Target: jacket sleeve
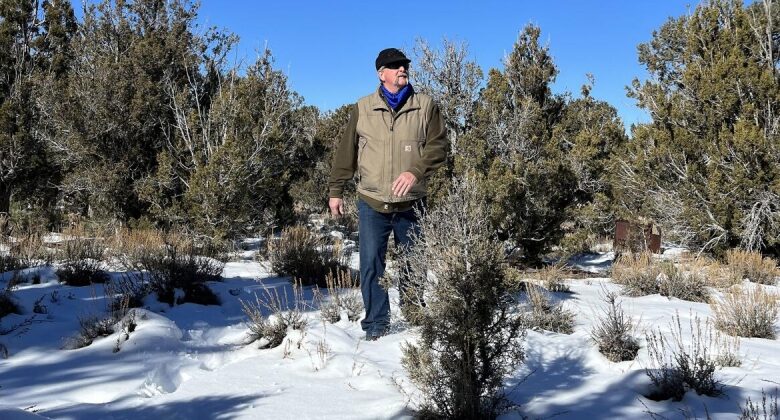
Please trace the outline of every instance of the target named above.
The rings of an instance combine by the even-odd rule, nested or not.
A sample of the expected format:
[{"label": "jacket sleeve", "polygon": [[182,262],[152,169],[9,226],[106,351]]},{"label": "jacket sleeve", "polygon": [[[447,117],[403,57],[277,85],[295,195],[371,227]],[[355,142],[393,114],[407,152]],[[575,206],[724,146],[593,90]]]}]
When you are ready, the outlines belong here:
[{"label": "jacket sleeve", "polygon": [[412,167],[410,170],[419,181],[428,177],[445,162],[449,146],[449,141],[447,137],[447,130],[437,104],[433,104],[428,114],[429,122],[426,137],[426,142],[422,152],[422,157],[418,164]]},{"label": "jacket sleeve", "polygon": [[335,146],[336,148],[333,157],[330,176],[328,181],[329,195],[330,198],[342,198],[345,184],[353,178],[357,165],[357,130],[358,110],[356,104],[352,108],[348,124],[341,138]]}]

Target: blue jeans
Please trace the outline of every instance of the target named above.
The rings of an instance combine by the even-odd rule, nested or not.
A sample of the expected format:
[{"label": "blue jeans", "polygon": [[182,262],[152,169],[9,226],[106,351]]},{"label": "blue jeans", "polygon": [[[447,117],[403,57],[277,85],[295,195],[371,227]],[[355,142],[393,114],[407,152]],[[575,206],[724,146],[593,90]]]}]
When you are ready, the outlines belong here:
[{"label": "blue jeans", "polygon": [[[384,275],[386,264],[386,253],[390,232],[394,232],[394,243],[402,253],[412,245],[411,233],[419,234],[419,227],[414,208],[403,212],[381,213],[375,210],[362,200],[358,200],[359,224],[360,281],[363,300],[366,313],[365,317],[361,322],[362,329],[368,333],[384,331],[390,323],[390,306],[388,292],[379,283],[379,279]],[[404,288],[404,279],[402,275],[400,288]],[[420,206],[424,206],[425,198],[418,202]]]}]

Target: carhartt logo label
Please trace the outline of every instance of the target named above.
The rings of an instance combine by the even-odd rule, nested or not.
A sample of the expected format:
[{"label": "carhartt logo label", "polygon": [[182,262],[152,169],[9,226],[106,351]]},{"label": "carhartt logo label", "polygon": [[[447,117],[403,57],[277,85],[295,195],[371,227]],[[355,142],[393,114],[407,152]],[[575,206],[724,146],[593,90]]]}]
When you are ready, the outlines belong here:
[{"label": "carhartt logo label", "polygon": [[412,150],[412,146],[408,145],[405,146],[405,151],[407,152],[411,152]]}]

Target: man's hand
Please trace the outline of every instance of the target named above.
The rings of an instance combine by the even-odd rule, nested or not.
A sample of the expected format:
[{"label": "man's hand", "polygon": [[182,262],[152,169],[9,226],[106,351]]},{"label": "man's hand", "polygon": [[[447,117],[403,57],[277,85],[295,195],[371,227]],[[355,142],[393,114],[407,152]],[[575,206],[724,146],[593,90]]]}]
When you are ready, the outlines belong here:
[{"label": "man's hand", "polygon": [[415,175],[410,172],[402,172],[399,176],[392,184],[392,191],[395,196],[402,197],[406,195],[410,190],[418,181]]},{"label": "man's hand", "polygon": [[334,218],[338,218],[344,215],[344,204],[342,198],[335,198],[331,197],[329,200],[329,206],[331,214]]}]

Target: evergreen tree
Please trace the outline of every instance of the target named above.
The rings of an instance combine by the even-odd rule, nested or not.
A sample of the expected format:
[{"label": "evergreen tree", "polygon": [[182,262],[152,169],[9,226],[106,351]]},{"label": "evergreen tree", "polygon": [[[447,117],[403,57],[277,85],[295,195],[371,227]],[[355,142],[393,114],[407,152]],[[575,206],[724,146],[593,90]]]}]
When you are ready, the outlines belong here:
[{"label": "evergreen tree", "polygon": [[196,7],[180,0],[143,0],[131,2],[105,0],[99,4],[86,7],[80,31],[71,44],[72,53],[75,58],[61,88],[43,91],[40,100],[47,117],[44,133],[65,175],[60,186],[65,204],[72,210],[111,220],[125,221],[143,216],[148,206],[140,200],[136,191],[138,182],[155,170],[157,152],[162,146],[174,116],[166,100],[166,82],[173,80],[178,84],[188,83],[187,72],[181,63],[194,53]]},{"label": "evergreen tree", "polygon": [[0,213],[9,213],[12,196],[22,191],[25,181],[37,176],[41,165],[42,148],[33,132],[33,126],[36,119],[33,92],[33,84],[38,58],[35,47],[41,32],[41,22],[39,18],[39,2],[32,0],[1,0],[0,5]]},{"label": "evergreen tree", "polygon": [[601,238],[610,234],[614,227],[613,191],[609,174],[609,170],[616,155],[627,140],[623,125],[617,114],[616,109],[604,101],[597,100],[590,95],[594,81],[589,74],[589,82],[582,87],[581,97],[571,101],[567,104],[560,122],[553,128],[553,140],[563,152],[563,156],[576,181],[573,187],[574,200],[567,209],[567,219],[564,224],[566,235],[563,247],[570,252],[587,252]]},{"label": "evergreen tree", "polygon": [[652,122],[634,128],[633,137],[615,174],[618,186],[617,197],[623,213],[649,216],[661,224],[667,237],[698,249],[718,252],[736,246],[780,253],[780,180],[778,139],[780,120],[777,111],[780,100],[778,61],[780,46],[780,6],[774,1],[757,2],[747,6],[736,0],[713,0],[700,4],[692,14],[671,19],[655,32],[651,41],[639,46],[639,58],[652,77],[643,83],[635,79],[630,95],[652,115]]},{"label": "evergreen tree", "polygon": [[550,86],[558,73],[547,48],[539,44],[540,28],[529,24],[521,33],[506,61],[504,71],[491,70],[475,113],[474,129],[463,142],[464,152],[456,157],[456,171],[463,173],[473,170],[477,171],[485,195],[489,198],[490,219],[499,236],[521,251],[522,258],[529,262],[534,262],[563,236],[562,224],[566,217],[566,209],[574,200],[576,177],[566,163],[563,151],[552,135],[555,125],[561,121],[566,103],[565,98],[551,94]]}]

